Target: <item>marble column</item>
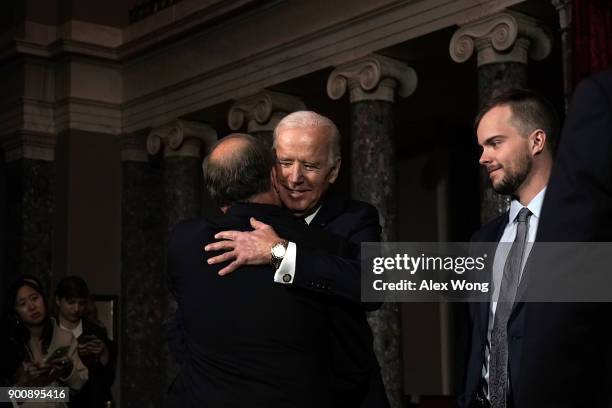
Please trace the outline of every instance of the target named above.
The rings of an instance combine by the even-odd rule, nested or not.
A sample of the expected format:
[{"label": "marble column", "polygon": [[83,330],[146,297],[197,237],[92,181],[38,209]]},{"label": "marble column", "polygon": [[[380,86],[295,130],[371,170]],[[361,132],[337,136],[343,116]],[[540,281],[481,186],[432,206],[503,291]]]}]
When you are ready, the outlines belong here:
[{"label": "marble column", "polygon": [[[369,202],[378,208],[380,215],[384,241],[394,241],[396,237],[396,196],[395,158],[393,138],[393,102],[396,91],[402,97],[408,96],[416,89],[417,79],[415,71],[403,63],[378,55],[374,54],[338,67],[330,75],[327,85],[328,95],[333,99],[339,99],[349,90],[351,106],[351,130],[350,134],[351,156],[351,194],[353,198]],[[403,398],[400,349],[401,345],[399,308],[397,303],[386,303],[380,310],[371,314],[368,318],[374,334],[374,348],[382,368],[383,378],[392,408],[401,407]]]},{"label": "marble column", "polygon": [[56,185],[57,181],[55,155],[56,138],[53,134],[23,130],[0,138],[0,143],[4,152],[5,189],[6,194],[4,207],[6,211],[4,224],[5,228],[4,265],[1,265],[2,277],[5,287],[20,274],[31,274],[40,278],[49,294],[53,283],[53,262],[56,204]]},{"label": "marble column", "polygon": [[[147,139],[147,150],[150,155],[163,154],[161,179],[162,197],[161,202],[164,228],[161,240],[164,244],[163,254],[165,255],[169,233],[176,224],[183,220],[201,217],[203,205],[202,201],[203,193],[202,166],[203,149],[210,147],[217,139],[217,134],[211,127],[205,124],[177,119],[172,122],[152,130]],[[162,292],[159,298],[158,311],[162,320],[166,320],[176,309],[176,304],[166,287],[166,281],[165,277],[161,280]],[[178,369],[173,360],[169,355],[164,343],[165,369],[165,386],[167,387],[176,374]]]},{"label": "marble column", "polygon": [[155,155],[162,151],[163,157],[163,173],[162,177],[163,195],[163,211],[165,218],[166,233],[170,231],[175,224],[182,220],[195,218],[201,215],[202,201],[202,168],[203,148],[208,148],[217,141],[216,131],[209,126],[205,124],[177,119],[169,124],[153,129],[147,139],[147,149],[149,154]]},{"label": "marble column", "polygon": [[291,95],[265,90],[256,94],[244,98],[235,102],[231,107],[228,114],[228,124],[231,130],[238,131],[246,128],[246,132],[255,137],[263,141],[266,145],[271,146],[274,129],[280,120],[289,113],[300,110],[306,109],[306,107],[300,99]]},{"label": "marble column", "polygon": [[165,268],[164,245],[163,237],[165,232],[162,205],[163,198],[161,181],[162,177],[160,167],[149,161],[146,149],[146,135],[131,134],[121,137],[122,189],[121,299],[120,303],[121,319],[121,407],[135,407],[152,406],[151,401],[163,401],[165,394],[165,365],[161,358],[165,355],[160,299],[165,299],[167,290],[164,277]]},{"label": "marble column", "polygon": [[[551,50],[551,37],[535,19],[516,12],[505,11],[494,15],[484,17],[461,26],[451,39],[450,48],[450,54],[455,62],[464,62],[469,59],[476,48],[477,54],[478,78],[478,94],[479,106],[483,105],[489,98],[505,88],[527,87],[527,64],[529,56],[535,60],[541,60],[548,56]],[[481,170],[481,221],[485,223],[508,210],[510,200],[509,196],[499,195],[492,190],[486,172]]]}]

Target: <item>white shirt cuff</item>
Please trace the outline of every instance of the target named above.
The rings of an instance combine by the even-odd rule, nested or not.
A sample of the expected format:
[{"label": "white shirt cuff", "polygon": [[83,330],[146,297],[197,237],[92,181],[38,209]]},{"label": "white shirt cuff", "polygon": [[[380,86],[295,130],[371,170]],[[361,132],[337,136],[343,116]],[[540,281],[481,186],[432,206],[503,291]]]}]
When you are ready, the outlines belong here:
[{"label": "white shirt cuff", "polygon": [[297,250],[296,244],[289,241],[286,253],[278,268],[275,273],[274,277],[274,281],[278,283],[285,284],[291,284],[293,281],[295,273]]}]

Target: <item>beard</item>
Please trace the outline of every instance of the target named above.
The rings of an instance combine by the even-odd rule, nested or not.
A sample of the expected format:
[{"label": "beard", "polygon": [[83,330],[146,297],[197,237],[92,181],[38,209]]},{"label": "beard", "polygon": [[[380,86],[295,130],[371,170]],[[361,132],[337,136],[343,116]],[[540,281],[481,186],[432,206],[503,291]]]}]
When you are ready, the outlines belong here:
[{"label": "beard", "polygon": [[495,192],[506,195],[511,195],[515,193],[527,178],[532,169],[533,164],[532,159],[527,153],[524,156],[511,163],[501,181],[497,183],[492,183],[492,187]]}]

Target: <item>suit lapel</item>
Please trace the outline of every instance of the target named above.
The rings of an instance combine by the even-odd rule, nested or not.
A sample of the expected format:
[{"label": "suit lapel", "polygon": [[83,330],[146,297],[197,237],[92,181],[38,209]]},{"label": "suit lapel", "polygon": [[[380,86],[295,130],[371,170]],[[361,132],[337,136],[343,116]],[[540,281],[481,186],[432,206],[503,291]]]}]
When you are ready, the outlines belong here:
[{"label": "suit lapel", "polygon": [[346,205],[346,199],[334,194],[330,194],[322,200],[321,207],[311,223],[311,225],[316,225],[322,228],[325,228],[329,222],[336,218],[345,211]]}]

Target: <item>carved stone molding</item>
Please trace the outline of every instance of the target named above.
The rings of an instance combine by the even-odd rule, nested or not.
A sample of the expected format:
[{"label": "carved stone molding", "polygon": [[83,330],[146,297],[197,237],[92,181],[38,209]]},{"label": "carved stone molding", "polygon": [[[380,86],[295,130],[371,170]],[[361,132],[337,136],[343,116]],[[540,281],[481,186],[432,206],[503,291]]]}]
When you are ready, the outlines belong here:
[{"label": "carved stone molding", "polygon": [[148,136],[146,144],[148,153],[154,155],[158,153],[162,150],[165,157],[179,156],[188,157],[200,157],[200,147],[203,142],[206,145],[212,145],[217,139],[217,134],[215,130],[207,124],[178,119],[170,123],[153,129]]},{"label": "carved stone molding", "polygon": [[450,43],[450,55],[455,62],[466,62],[477,48],[477,66],[494,63],[516,62],[526,64],[529,56],[536,61],[546,58],[550,53],[552,44],[550,36],[536,20],[528,16],[514,12],[507,11],[495,15],[489,16],[462,26],[453,36]]},{"label": "carved stone molding", "polygon": [[119,104],[114,104],[97,101],[78,98],[67,98],[55,104],[55,129],[58,133],[70,129],[75,129],[105,134],[120,135],[122,126],[121,121],[121,109]]},{"label": "carved stone molding", "polygon": [[28,131],[24,130],[8,135],[3,136],[0,140],[0,145],[5,153],[5,162],[9,163],[21,159],[26,159],[48,161],[55,161],[55,148],[57,140],[56,136],[52,134],[39,132]]},{"label": "carved stone molding", "polygon": [[228,115],[228,125],[233,130],[240,130],[246,123],[248,132],[265,131],[272,131],[280,119],[289,113],[300,110],[304,110],[306,106],[300,99],[294,96],[276,92],[268,91],[263,91],[239,100],[234,103],[230,109]]},{"label": "carved stone molding", "polygon": [[403,63],[393,59],[376,54],[372,54],[364,58],[339,66],[331,73],[327,83],[327,92],[329,97],[336,100],[342,97],[348,88],[350,92],[350,99],[352,103],[365,100],[380,100],[393,102],[395,90],[401,97],[406,97],[413,93],[417,85],[417,75],[414,69]]}]

